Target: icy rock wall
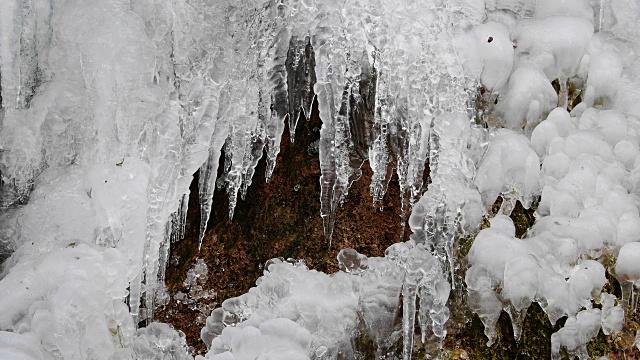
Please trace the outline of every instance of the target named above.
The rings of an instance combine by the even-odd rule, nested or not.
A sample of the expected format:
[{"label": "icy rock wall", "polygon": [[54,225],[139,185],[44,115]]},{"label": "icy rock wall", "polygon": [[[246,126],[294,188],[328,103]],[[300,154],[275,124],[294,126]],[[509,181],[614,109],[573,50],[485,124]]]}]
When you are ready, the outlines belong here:
[{"label": "icy rock wall", "polygon": [[[414,211],[412,230],[419,234],[402,251],[400,284],[404,300],[404,358],[411,358],[417,301],[421,304],[418,318],[423,330],[423,342],[429,328],[442,341],[446,334],[444,325],[450,315],[446,306],[450,286],[444,275],[444,269],[453,269],[453,245],[458,235],[478,228],[482,214],[481,198],[473,183],[476,165],[484,149],[486,132],[479,127],[471,127],[475,89],[481,83],[490,89],[504,86],[511,69],[513,50],[506,26],[498,23],[489,23],[477,26],[483,18],[482,5],[476,2],[375,3],[350,2],[344,5],[323,3],[316,11],[317,28],[310,30],[316,65],[317,82],[314,87],[322,122],[320,145],[321,185],[321,205],[326,237],[330,239],[336,210],[347,194],[350,183],[359,176],[359,168],[365,159],[359,146],[368,145],[368,159],[374,172],[371,189],[375,201],[381,201],[395,166],[401,183],[405,212],[422,194],[422,172],[429,161],[433,181],[424,199],[423,213]],[[289,305],[257,296],[249,311],[228,308],[230,303],[215,311],[203,333],[205,341],[215,337],[209,356],[244,357],[241,345],[254,340],[236,340],[240,333],[224,317],[240,317],[242,326],[260,327],[249,319],[255,308],[267,306],[277,311]],[[376,89],[374,122],[368,139],[354,138],[349,118],[351,99],[359,96],[360,77],[367,77],[371,71],[375,71]],[[341,345],[330,347],[311,343],[318,357],[334,358],[338,353],[349,357],[353,350]],[[314,336],[323,337],[314,326],[294,316],[289,318],[311,331]],[[351,318],[348,323],[351,330],[337,337],[343,341],[352,337],[356,327]],[[233,160],[225,165],[233,169]],[[250,301],[241,297],[233,301]],[[449,23],[461,24],[452,28]]]},{"label": "icy rock wall", "polygon": [[[268,163],[267,180],[273,170],[286,117],[293,135],[301,106],[308,116],[311,92],[317,95],[323,122],[321,148],[322,213],[329,239],[336,207],[343,199],[368,151],[388,159],[375,162],[374,196],[381,199],[392,168],[389,158],[396,157],[405,193],[420,194],[430,117],[423,118],[425,103],[420,91],[429,85],[421,64],[436,60],[443,51],[448,55],[426,74],[430,76],[449,69],[462,81],[463,67],[448,42],[453,38],[447,21],[460,19],[473,26],[483,17],[466,4],[422,3],[371,3],[243,2],[190,2],[159,3],[144,1],[56,1],[36,0],[24,2],[9,1],[4,4],[0,24],[2,40],[0,61],[2,106],[1,155],[3,220],[9,225],[2,243],[16,251],[5,267],[5,286],[32,269],[22,267],[56,250],[83,243],[101,254],[114,249],[121,252],[120,263],[114,265],[122,281],[117,289],[100,288],[113,299],[126,299],[134,321],[153,318],[154,295],[163,281],[169,242],[183,231],[188,189],[193,173],[200,167],[203,238],[215,186],[224,185],[229,193],[231,219],[238,194],[242,195],[250,184],[257,163],[265,151]],[[354,149],[348,119],[348,96],[358,96],[359,76],[374,73],[379,82],[380,115],[369,139],[359,138],[360,149]],[[448,97],[445,105],[430,104],[431,112],[467,107],[457,101],[468,96],[460,83],[451,84],[444,78],[436,88]],[[8,320],[2,328],[30,332],[32,317]],[[287,64],[294,71],[304,66],[304,80],[290,84],[300,92],[288,93]],[[31,191],[35,184],[56,184],[54,199]],[[29,294],[15,294],[16,313],[27,313]],[[314,47],[317,81],[312,85],[308,44]],[[44,213],[51,216],[47,225],[34,230],[34,219]],[[223,146],[225,154],[223,179],[216,179]],[[55,344],[46,350],[59,356],[65,345]],[[388,145],[409,133],[416,138],[403,143]],[[62,208],[55,195],[74,199]],[[77,214],[77,225],[60,214]],[[424,39],[423,30],[432,25],[431,36]],[[431,102],[441,102],[433,88]],[[67,282],[53,282],[52,291]],[[17,208],[31,197],[31,204]]]},{"label": "icy rock wall", "polygon": [[[628,14],[615,16],[615,11],[621,11],[620,2],[600,2],[594,11],[589,11],[587,2],[574,1],[557,4],[537,2],[535,7],[505,16],[504,9],[515,10],[498,4],[492,17],[509,24],[515,49],[514,70],[509,79],[503,98],[487,118],[530,138],[503,129],[491,131],[488,148],[479,166],[475,180],[486,206],[492,204],[498,192],[504,201],[500,213],[508,214],[516,198],[526,207],[540,194],[535,224],[522,239],[516,238],[514,225],[505,215],[499,215],[491,219],[491,226],[477,234],[468,256],[471,266],[466,273],[470,307],[481,317],[490,345],[495,338],[495,323],[503,309],[510,315],[515,335],[518,340],[526,310],[533,301],[538,302],[553,324],[562,316],[568,316],[566,326],[552,336],[552,358],[560,358],[561,349],[582,359],[588,358],[586,344],[602,329],[606,335],[623,329],[625,314],[636,311],[635,295],[637,267],[631,265],[630,259],[637,255],[639,195],[637,186],[638,110],[628,100],[636,81],[638,42],[626,34],[638,30],[637,25],[626,21],[629,32],[612,20],[612,16],[623,23]],[[601,292],[606,282],[605,272],[616,275],[623,289],[622,300]],[[569,105],[569,87],[579,90],[580,97]],[[559,79],[559,93],[556,98],[550,86],[553,79]],[[500,149],[506,141],[509,154],[505,156]],[[594,308],[594,303],[602,304],[602,310]],[[624,11],[634,11],[634,5]]]},{"label": "icy rock wall", "polygon": [[[474,2],[422,9],[430,27],[421,60],[428,59],[426,72],[410,78],[424,96],[423,119],[414,122],[411,93],[402,86],[407,81],[403,74],[385,79],[384,74],[402,69],[396,58],[406,63],[405,52],[378,51],[369,57],[371,69],[378,70],[376,82],[376,113],[368,158],[375,173],[371,189],[375,200],[384,194],[394,158],[398,163],[398,172],[407,205],[417,200],[409,220],[413,233],[411,242],[396,245],[394,253],[416,253],[403,259],[405,275],[399,290],[403,296],[404,357],[410,359],[416,299],[430,311],[417,315],[440,337],[446,333],[441,326],[449,315],[445,305],[450,288],[443,271],[454,269],[452,254],[456,237],[476,229],[484,212],[500,195],[503,199],[502,215],[509,214],[517,199],[527,208],[542,194],[538,210],[540,219],[526,240],[516,238],[514,225],[508,217],[500,215],[492,219],[492,226],[479,233],[469,255],[471,266],[466,275],[470,305],[482,318],[490,344],[495,336],[494,325],[503,309],[510,314],[517,339],[527,309],[533,301],[539,302],[553,323],[563,316],[570,316],[569,326],[552,338],[554,357],[560,348],[582,357],[587,342],[600,327],[609,334],[622,328],[622,306],[601,290],[606,281],[602,255],[620,256],[616,267],[626,289],[622,303],[629,301],[628,312],[635,308],[632,292],[638,278],[630,260],[638,253],[634,245],[615,245],[618,238],[611,229],[623,228],[623,238],[632,243],[637,211],[636,159],[637,149],[637,108],[630,100],[636,85],[635,44],[610,16],[617,4],[602,2],[596,12],[587,1],[560,2],[489,1],[485,4],[489,23],[455,30],[446,25],[452,18],[466,25],[476,25],[485,18]],[[321,201],[326,234],[331,235],[332,216],[355,173],[351,160],[344,124],[349,99],[358,83],[349,79],[367,71],[354,71],[347,55],[336,51],[336,27],[322,28],[323,37],[312,40],[318,64],[334,58],[342,67],[340,73],[319,69],[316,87],[323,122],[321,152]],[[212,343],[208,358],[243,358],[243,346],[252,342],[233,327],[260,329],[261,319],[255,315],[257,309],[268,307],[268,319],[294,303],[268,295],[268,301],[255,293],[231,301],[213,313],[202,333],[204,341]],[[481,83],[485,88],[478,98],[488,97],[498,105],[480,116],[480,123],[509,129],[488,130],[470,124],[475,88]],[[314,339],[328,336],[300,316],[285,311],[289,332],[306,334],[296,348],[307,349],[306,328]],[[422,194],[422,184],[411,187],[404,176],[415,171],[428,160],[432,177],[426,193]],[[360,257],[341,253],[341,266],[353,275],[365,276],[371,272],[362,268]],[[311,341],[310,352],[320,358],[340,352],[351,355],[352,347],[326,348]],[[568,114],[569,87],[583,87],[583,101]],[[433,272],[425,274],[413,267],[424,261]],[[349,4],[340,13],[327,15],[328,20],[350,13]],[[261,281],[277,281],[277,276],[267,272]],[[593,310],[593,301],[603,303],[603,310]],[[402,162],[403,149],[414,155]],[[351,337],[359,326],[349,322]],[[409,139],[409,147],[397,143],[398,139]],[[551,83],[559,78],[559,95]],[[428,287],[430,279],[438,279],[437,286]],[[396,14],[380,4],[385,14]],[[251,330],[258,338],[266,334]],[[392,119],[399,113],[400,125]],[[553,193],[559,185],[564,193]],[[408,41],[403,49],[416,44]],[[331,335],[343,339],[344,333]],[[290,284],[307,281],[300,278]]]}]

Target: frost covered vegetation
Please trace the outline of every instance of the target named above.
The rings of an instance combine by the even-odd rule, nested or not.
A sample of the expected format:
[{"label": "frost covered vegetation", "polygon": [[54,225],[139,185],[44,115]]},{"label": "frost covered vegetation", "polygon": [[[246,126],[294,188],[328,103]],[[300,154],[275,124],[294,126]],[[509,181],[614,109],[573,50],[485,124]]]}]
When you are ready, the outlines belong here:
[{"label": "frost covered vegetation", "polygon": [[[215,190],[228,193],[230,220],[239,197],[244,197],[264,156],[267,182],[273,173],[286,126],[293,138],[299,119],[308,118],[315,99],[322,122],[318,151],[321,174],[319,198],[325,238],[330,245],[337,212],[367,161],[373,172],[370,187],[372,202],[381,203],[394,172],[399,182],[402,208],[400,219],[412,232],[410,240],[389,246],[384,257],[369,257],[346,248],[337,255],[341,271],[330,275],[308,269],[303,261],[270,259],[256,287],[212,310],[201,333],[208,351],[197,359],[292,359],[413,358],[418,341],[433,344],[427,355],[445,357],[456,353],[442,348],[448,332],[471,311],[483,322],[487,346],[497,339],[496,325],[504,310],[510,318],[515,339],[519,341],[526,313],[534,303],[558,329],[548,339],[553,360],[568,355],[589,358],[588,344],[600,331],[610,339],[639,330],[634,322],[640,274],[640,5],[634,0],[429,0],[425,1],[205,0],[4,0],[0,9],[0,169],[1,173],[0,256],[4,259],[0,283],[0,359],[192,359],[183,334],[154,320],[154,308],[169,301],[164,278],[172,244],[184,235],[190,185],[199,170],[200,242],[204,239]],[[188,272],[179,299],[208,314],[210,309],[199,302],[216,296],[201,286],[209,271],[201,261]],[[520,232],[509,216],[518,206],[536,214],[533,226]],[[371,101],[373,117],[359,115],[362,104]],[[468,253],[460,248],[472,240]],[[428,164],[429,179],[422,181]]]}]

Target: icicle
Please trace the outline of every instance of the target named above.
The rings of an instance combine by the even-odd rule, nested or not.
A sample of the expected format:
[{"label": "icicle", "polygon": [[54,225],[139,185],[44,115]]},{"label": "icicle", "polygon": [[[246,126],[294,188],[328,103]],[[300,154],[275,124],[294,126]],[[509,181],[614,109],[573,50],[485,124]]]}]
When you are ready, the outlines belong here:
[{"label": "icicle", "polygon": [[350,133],[349,114],[349,103],[351,83],[348,79],[340,101],[340,109],[334,119],[334,123],[324,121],[321,130],[320,148],[321,170],[321,212],[325,233],[325,238],[330,243],[337,210],[346,197],[351,183],[359,178],[361,173],[360,168],[363,162],[354,149]]},{"label": "icicle", "polygon": [[7,136],[6,131],[12,128],[19,128],[21,124],[27,124],[29,120],[25,111],[29,108],[36,89],[42,80],[42,70],[38,66],[38,59],[44,55],[38,53],[42,33],[50,31],[48,24],[41,24],[40,18],[50,15],[47,10],[35,7],[33,2],[3,1],[0,22],[0,122],[0,128],[4,130],[1,147],[7,153],[15,152],[12,156],[3,155],[0,159],[0,166],[3,170],[2,177],[3,196],[0,200],[0,209],[7,208],[15,203],[27,201],[34,184],[33,180],[45,165],[38,137],[31,130],[19,135],[25,139],[15,139],[16,145],[11,144],[11,138],[16,135]]},{"label": "icicle", "polygon": [[516,309],[512,304],[508,304],[510,305],[504,309],[509,315],[511,322],[514,335],[514,339],[519,342],[522,334],[522,330],[525,317],[526,317],[526,313],[528,309],[528,306],[520,310]]},{"label": "icicle", "polygon": [[359,81],[354,81],[351,91],[350,101],[349,127],[353,149],[351,152],[352,163],[354,160],[361,162],[368,159],[368,153],[372,138],[372,129],[374,124],[375,110],[373,107],[375,102],[375,89],[377,80],[375,74],[368,61],[366,50],[359,62],[361,69],[360,77]]},{"label": "icicle", "polygon": [[391,178],[391,174],[392,170],[389,164],[390,159],[389,155],[388,140],[389,135],[388,131],[390,124],[390,112],[388,94],[386,86],[386,74],[381,71],[377,84],[375,109],[376,113],[375,118],[375,124],[373,128],[373,142],[369,152],[369,160],[373,173],[370,188],[374,203],[381,203],[386,192],[388,184]]},{"label": "icicle", "polygon": [[309,120],[315,96],[314,89],[316,80],[315,75],[315,56],[311,41],[317,27],[318,9],[314,6],[309,6],[304,0],[291,0],[287,22],[290,27],[291,39],[286,63],[287,69],[287,84],[289,100],[289,127],[291,143],[295,138],[295,133],[301,110],[307,120]]},{"label": "icicle", "polygon": [[154,290],[154,303],[148,304],[147,305],[150,310],[150,319],[153,320],[153,312],[155,307],[158,296],[162,297],[166,297],[165,282],[165,278],[167,265],[169,261],[169,252],[171,244],[172,233],[173,231],[172,222],[167,222],[164,239],[160,244],[159,257],[158,276],[157,283],[159,284]]},{"label": "icicle", "polygon": [[272,59],[265,68],[267,86],[271,100],[270,115],[266,124],[266,138],[267,158],[266,181],[269,181],[274,171],[277,157],[280,151],[280,145],[286,121],[289,114],[289,98],[287,90],[287,74],[286,63],[291,36],[290,30],[285,28],[276,34],[270,47],[267,51],[268,58]]},{"label": "icicle", "polygon": [[0,69],[2,76],[0,86],[3,109],[14,109],[18,107],[19,79],[19,72],[16,68],[19,64],[19,54],[16,50],[20,35],[22,16],[21,11],[18,7],[19,2],[15,1],[6,1],[3,5],[3,10],[0,16],[0,36],[2,36],[0,44]]},{"label": "icicle", "polygon": [[201,249],[212,207],[213,195],[215,189],[219,164],[222,148],[229,133],[229,125],[228,118],[225,117],[226,113],[226,108],[230,105],[227,99],[228,93],[224,91],[221,95],[220,107],[221,115],[215,125],[215,129],[210,140],[209,151],[209,156],[206,162],[201,166],[199,176],[199,199],[201,216],[199,238],[199,250]]},{"label": "icicle", "polygon": [[170,239],[169,238],[170,243],[174,243],[178,241],[179,241],[179,232],[180,232],[179,228],[180,224],[179,225],[180,207],[177,211],[172,214],[171,215],[169,222],[170,222],[171,230],[169,233]]},{"label": "icicle", "polygon": [[598,10],[598,18],[597,31],[604,31],[604,24],[605,14],[606,8],[605,10],[606,2],[608,0],[600,0]]},{"label": "icicle", "polygon": [[414,274],[411,274],[407,271],[402,291],[403,299],[403,360],[410,360],[412,356],[413,347],[416,310],[417,292],[417,279],[413,278]]},{"label": "icicle", "polygon": [[257,125],[257,117],[245,115],[251,106],[257,106],[257,101],[248,105],[248,98],[252,92],[252,88],[250,85],[244,96],[240,98],[236,108],[234,110],[239,114],[232,118],[231,125],[231,131],[225,152],[228,161],[225,162],[225,167],[229,166],[228,170],[225,168],[226,175],[225,180],[229,201],[229,221],[232,221],[239,190],[242,185],[244,179],[243,175],[246,174],[247,166],[253,162],[251,150],[251,144],[253,128]]},{"label": "icicle", "polygon": [[335,136],[337,119],[342,102],[345,86],[343,77],[346,71],[346,65],[344,56],[334,43],[339,41],[338,36],[330,25],[322,28],[318,27],[319,32],[315,34],[313,47],[316,54],[316,65],[317,81],[314,87],[314,91],[318,97],[319,111],[322,122],[320,137],[319,151],[321,175],[320,180],[321,190],[320,197],[321,211],[325,240],[330,241],[332,236],[334,221],[334,211],[335,197],[334,188],[337,179],[336,168],[336,142]]},{"label": "icicle", "polygon": [[178,227],[178,239],[181,240],[184,238],[187,219],[189,200],[189,194],[185,194],[182,198],[180,208],[178,214],[179,214],[178,219],[179,226]]},{"label": "icicle", "polygon": [[0,17],[0,36],[2,36],[0,43],[0,69],[2,70],[1,97],[3,102],[2,107],[10,110],[27,108],[38,84],[38,55],[36,47],[36,17],[32,2],[25,2],[5,1],[3,5],[3,11]]},{"label": "icicle", "polygon": [[309,119],[314,96],[313,90],[314,84],[313,74],[314,70],[312,65],[313,55],[309,37],[302,39],[298,39],[296,35],[292,36],[286,63],[287,67],[288,80],[287,84],[289,101],[289,130],[291,143],[295,141],[295,133],[301,113],[307,119]]},{"label": "icicle", "polygon": [[241,191],[241,198],[244,200],[249,187],[252,183],[252,179],[259,161],[262,158],[265,145],[265,138],[266,136],[264,126],[262,122],[260,122],[257,129],[251,133],[251,138],[247,144],[251,147],[245,153],[245,158],[243,162],[243,179]]},{"label": "icicle", "polygon": [[172,214],[170,220],[171,224],[170,239],[170,243],[176,243],[184,238],[186,222],[186,218],[188,207],[189,194],[185,194],[180,201],[180,205],[177,211]]},{"label": "icicle", "polygon": [[[323,220],[323,225],[325,240],[330,241],[332,236],[334,220],[332,208],[334,192],[333,191],[336,180],[335,165],[335,131],[332,111],[327,114],[327,105],[320,106],[324,109],[320,115],[323,122],[320,132],[320,139],[319,150],[321,174],[320,180],[321,188],[320,198],[321,210],[321,216]],[[324,104],[333,100],[325,93],[333,91],[326,85],[320,85],[316,84],[316,93],[320,95],[320,100]]]},{"label": "icicle", "polygon": [[419,315],[422,341],[423,345],[430,330],[439,340],[439,348],[442,348],[444,339],[447,333],[445,324],[449,318],[449,310],[446,305],[447,300],[451,289],[448,282],[431,275],[427,272],[422,279],[419,291],[420,303]]},{"label": "icicle", "polygon": [[213,197],[222,147],[227,136],[221,136],[220,132],[217,132],[212,139],[212,144],[209,150],[210,154],[208,159],[200,169],[199,178],[199,198],[201,218],[199,236],[199,250],[201,249],[212,207]]},{"label": "icicle", "polygon": [[240,190],[241,197],[244,201],[248,189],[252,182],[252,179],[259,161],[262,158],[264,149],[266,144],[265,140],[266,136],[265,124],[266,120],[266,109],[263,91],[259,87],[259,83],[263,80],[258,77],[257,82],[251,81],[249,83],[247,93],[247,105],[245,110],[249,123],[247,124],[248,130],[245,142],[244,157],[242,163],[242,186]]},{"label": "icicle", "polygon": [[129,310],[133,318],[133,322],[137,325],[140,319],[140,301],[142,294],[142,276],[137,274],[132,280],[129,285],[129,293],[128,298]]},{"label": "icicle", "polygon": [[[450,287],[443,275],[441,267],[437,259],[433,257],[423,244],[416,244],[411,241],[404,243],[396,243],[386,250],[386,256],[404,270],[405,274],[402,287],[403,305],[403,359],[411,359],[413,348],[415,321],[417,311],[423,342],[426,340],[427,332],[431,329],[433,333],[442,342],[446,334],[445,324],[449,317],[449,311],[446,304],[450,291]],[[420,308],[415,307],[419,296],[420,300]]]},{"label": "icicle", "polygon": [[369,151],[369,159],[373,174],[370,188],[374,203],[382,202],[393,174],[394,168],[398,166],[397,162],[403,149],[401,144],[397,143],[399,132],[407,132],[401,124],[403,115],[402,100],[398,95],[402,92],[403,78],[399,72],[405,68],[402,64],[403,58],[394,58],[394,61],[387,61],[386,57],[393,57],[393,54],[379,54],[380,59],[378,63],[379,69],[377,84],[375,110],[376,108],[375,123],[373,129],[373,141]]},{"label": "icicle", "polygon": [[[146,313],[141,320],[153,320],[153,310],[154,300],[161,268],[161,253],[163,244],[168,247],[169,234],[166,231],[168,220],[172,209],[178,208],[172,204],[171,193],[173,189],[168,188],[177,182],[180,168],[175,166],[171,162],[167,162],[160,170],[153,181],[150,185],[149,208],[147,216],[147,232],[144,258],[145,286],[144,288],[145,296]],[[173,152],[174,157],[177,152]]]},{"label": "icicle", "polygon": [[234,122],[234,129],[230,138],[229,145],[225,150],[225,153],[230,155],[230,170],[224,172],[227,174],[225,179],[229,201],[229,222],[232,221],[237,201],[237,195],[243,180],[242,169],[243,161],[241,160],[245,157],[246,143],[247,137],[250,137],[250,132],[247,128],[246,117],[241,117]]},{"label": "icicle", "polygon": [[302,96],[301,107],[306,119],[310,119],[315,96],[314,89],[316,79],[314,66],[315,60],[315,55],[308,36],[305,40],[306,44],[305,48],[304,75],[304,85],[301,92],[305,96]]},{"label": "icicle", "polygon": [[427,113],[427,103],[423,94],[429,90],[423,88],[429,81],[428,72],[424,72],[418,64],[412,64],[408,73],[409,87],[403,94],[406,98],[406,115],[401,118],[400,130],[406,136],[400,137],[405,140],[401,143],[397,169],[401,193],[401,217],[403,224],[413,205],[422,194],[423,186],[423,179],[429,146],[430,117]]}]

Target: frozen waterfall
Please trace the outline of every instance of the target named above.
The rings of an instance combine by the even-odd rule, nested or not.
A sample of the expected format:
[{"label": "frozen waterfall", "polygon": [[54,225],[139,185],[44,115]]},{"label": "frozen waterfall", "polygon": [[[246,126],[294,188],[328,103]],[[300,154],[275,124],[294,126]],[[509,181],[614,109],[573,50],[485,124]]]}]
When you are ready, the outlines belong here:
[{"label": "frozen waterfall", "polygon": [[[402,359],[412,359],[417,321],[422,341],[438,343],[434,356],[442,356],[448,329],[450,292],[463,285],[465,305],[482,319],[489,345],[496,339],[495,325],[502,311],[509,313],[517,340],[529,305],[537,301],[552,323],[566,316],[565,326],[550,338],[554,359],[563,351],[586,359],[588,341],[601,330],[607,335],[623,331],[626,315],[635,311],[640,283],[640,214],[640,41],[640,5],[633,0],[324,0],[4,0],[0,6],[0,205],[0,357],[34,359],[191,359],[184,335],[166,324],[154,322],[154,306],[168,300],[164,284],[171,243],[183,238],[193,177],[199,174],[200,246],[205,237],[215,191],[227,191],[230,222],[237,203],[245,198],[260,161],[266,161],[265,181],[269,181],[276,167],[285,127],[294,142],[297,124],[308,119],[315,100],[322,123],[319,143],[320,203],[325,239],[330,246],[336,215],[367,160],[373,172],[370,185],[371,202],[381,203],[393,175],[399,179],[402,209],[399,220],[410,225],[411,239],[389,246],[384,257],[369,257],[344,248],[337,257],[342,272],[329,275],[310,270],[303,261],[270,259],[256,287],[241,296],[225,300],[208,318],[201,335],[208,348],[206,359],[349,359],[363,356],[354,339],[360,337],[374,344],[376,358],[395,359],[394,344],[402,340]],[[516,204],[535,209],[536,224],[519,238],[509,217]],[[607,274],[620,281],[622,298],[603,291]],[[455,258],[462,237],[475,239],[465,260]],[[199,262],[190,277],[206,276],[207,265]],[[495,217],[491,209],[499,198],[502,203]]]}]

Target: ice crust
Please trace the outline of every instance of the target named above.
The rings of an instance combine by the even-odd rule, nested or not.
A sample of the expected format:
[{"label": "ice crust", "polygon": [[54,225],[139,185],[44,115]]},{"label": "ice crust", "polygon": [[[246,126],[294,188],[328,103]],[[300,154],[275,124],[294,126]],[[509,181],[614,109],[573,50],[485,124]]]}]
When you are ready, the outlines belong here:
[{"label": "ice crust", "polygon": [[[552,111],[547,118],[533,130],[531,145],[543,159],[540,176],[543,184],[542,195],[536,212],[539,218],[524,240],[515,238],[515,229],[509,218],[499,215],[492,219],[490,228],[480,231],[469,253],[470,268],[467,272],[466,280],[470,293],[470,306],[478,313],[485,324],[488,338],[491,343],[495,335],[494,327],[501,310],[505,309],[511,317],[516,338],[526,309],[534,301],[538,302],[553,323],[562,316],[576,317],[581,307],[591,308],[605,282],[605,267],[595,260],[605,254],[618,257],[614,272],[626,289],[623,295],[626,311],[634,311],[632,287],[637,256],[633,249],[637,244],[636,228],[639,201],[633,168],[637,167],[637,161],[632,165],[620,150],[617,157],[613,150],[619,144],[637,144],[637,134],[623,114],[615,110],[600,110],[589,108],[578,117],[571,117],[562,107]],[[553,348],[556,353],[562,345],[570,353],[585,358],[586,344],[593,336],[586,336],[583,331],[591,325],[569,322],[563,330],[552,338]],[[620,329],[622,307],[616,307],[614,316],[603,323],[603,330]],[[515,146],[511,146],[510,158],[516,159]],[[484,162],[489,161],[490,152],[486,153]],[[612,300],[607,297],[608,306],[613,307]],[[523,191],[526,186],[515,186]]]},{"label": "ice crust", "polygon": [[0,334],[0,355],[3,359],[20,360],[47,360],[51,359],[42,348],[35,337],[27,335],[3,331]]},{"label": "ice crust", "polygon": [[[511,317],[515,335],[517,340],[526,310],[533,301],[538,302],[554,324],[561,316],[569,316],[565,327],[552,336],[552,358],[559,358],[560,347],[581,358],[587,358],[586,345],[601,326],[605,333],[620,331],[624,322],[624,311],[635,311],[633,288],[636,254],[633,249],[637,243],[636,229],[639,200],[636,180],[638,132],[635,114],[617,103],[623,84],[620,77],[634,69],[633,61],[628,60],[626,46],[635,46],[611,38],[611,33],[596,33],[593,37],[587,21],[576,19],[560,24],[559,17],[540,19],[526,19],[515,25],[516,62],[521,62],[512,75],[503,107],[498,106],[498,115],[518,121],[507,123],[510,128],[530,135],[531,143],[525,142],[520,152],[515,144],[507,145],[509,159],[524,167],[529,161],[517,158],[523,151],[530,154],[531,169],[536,176],[528,175],[523,178],[535,185],[530,198],[542,194],[536,212],[538,219],[522,240],[515,237],[515,229],[509,219],[500,214],[491,220],[491,227],[480,232],[476,237],[468,256],[471,265],[466,275],[470,305],[483,321],[490,345],[495,337],[495,324],[503,308]],[[557,77],[561,82],[557,108],[550,110],[551,97],[546,108],[540,107],[540,100],[531,108],[531,97],[519,97],[520,104],[512,107],[534,115],[529,117],[507,110],[516,99],[514,84],[524,65],[533,70],[541,67],[548,78],[546,82],[539,77],[541,85]],[[494,202],[501,179],[509,179],[495,171],[505,166],[489,147],[480,166],[476,180],[487,206]],[[605,266],[594,260],[605,256],[619,257],[614,268],[607,270],[615,273],[625,289],[619,306],[614,296],[600,293],[605,281]],[[571,77],[585,83],[584,97],[571,114],[566,111],[562,80]],[[546,43],[535,37],[545,38],[541,25],[560,31],[575,31],[583,26],[582,35],[559,36]],[[492,191],[483,190],[483,181],[488,178],[484,173],[495,175],[496,179],[484,182],[494,186]],[[602,311],[592,308],[593,300],[605,304]],[[513,186],[522,193],[528,186],[524,183]],[[561,28],[572,21],[576,23],[571,30]],[[572,51],[572,56],[558,55],[564,51]],[[531,202],[520,200],[526,208]],[[490,172],[482,171],[483,166],[491,168]],[[503,203],[510,198],[502,193]],[[539,84],[534,81],[528,91]]]},{"label": "ice crust", "polygon": [[[601,328],[606,335],[622,330],[625,312],[636,311],[640,223],[640,167],[639,154],[640,114],[639,5],[633,0],[589,1],[585,0],[327,1],[236,1],[6,0],[0,13],[0,253],[3,264],[0,285],[0,357],[35,359],[189,359],[184,336],[167,325],[153,322],[153,307],[168,301],[163,281],[171,243],[184,235],[190,183],[199,170],[200,242],[204,239],[215,189],[226,188],[231,221],[238,198],[244,197],[262,157],[267,161],[266,181],[273,173],[286,124],[292,142],[300,116],[308,118],[315,98],[322,122],[319,145],[321,214],[327,241],[331,239],[335,215],[366,160],[374,172],[371,184],[373,202],[380,202],[395,171],[401,187],[402,215],[412,229],[411,241],[392,245],[384,258],[370,258],[346,248],[337,258],[342,271],[329,276],[310,270],[300,262],[272,261],[252,292],[227,301],[209,317],[201,336],[210,347],[207,358],[330,358],[355,356],[352,339],[363,334],[374,342],[380,357],[402,336],[404,358],[410,360],[416,319],[424,341],[443,342],[450,313],[446,303],[453,286],[457,238],[474,235],[491,205],[501,196],[504,204],[490,227],[479,232],[469,253],[466,280],[470,306],[484,322],[489,343],[494,339],[496,322],[502,310],[509,312],[517,338],[529,304],[539,302],[552,323],[568,315],[567,325],[551,338],[554,357],[561,348],[584,359],[586,343]],[[537,205],[535,226],[521,239],[507,216],[518,200],[527,208]],[[184,285],[194,302],[213,296],[200,290],[206,267],[197,262]],[[601,292],[607,270],[616,276],[623,288],[622,300]],[[355,118],[351,114],[366,102],[373,116]],[[608,270],[598,260],[616,259]],[[578,104],[568,104],[578,90]],[[422,182],[427,164],[430,180]]]},{"label": "ice crust", "polygon": [[500,195],[503,200],[500,212],[504,214],[509,215],[514,207],[516,201],[520,201],[525,208],[529,208],[535,196],[540,193],[540,163],[537,155],[529,145],[529,141],[525,136],[506,129],[497,129],[490,134],[489,145],[479,166],[475,178],[475,183],[482,197],[485,207],[491,207]]},{"label": "ice crust", "polygon": [[[127,290],[141,271],[145,229],[147,202],[146,194],[149,169],[145,163],[127,157],[119,165],[114,161],[88,167],[74,166],[47,169],[37,178],[37,185],[28,204],[10,211],[15,220],[11,241],[16,250],[6,262],[0,287],[0,305],[4,310],[0,319],[0,329],[36,339],[43,349],[44,358],[84,359],[88,358],[105,359],[161,359],[135,347],[147,348],[153,341],[136,334],[136,327],[128,306],[122,301],[129,295]],[[167,343],[179,344],[179,335],[167,325],[163,324],[166,329],[155,337]],[[182,338],[183,347],[178,345],[185,355],[187,346]]]},{"label": "ice crust", "polygon": [[[498,14],[492,17],[510,26],[515,49],[515,62],[504,99],[496,108],[497,123],[530,137],[519,146],[513,143],[506,147],[509,160],[525,168],[529,162],[531,174],[523,177],[526,181],[512,187],[523,193],[532,188],[527,198],[519,199],[526,208],[536,196],[541,195],[536,211],[537,221],[522,240],[515,237],[515,229],[510,219],[499,214],[491,220],[491,227],[483,230],[477,235],[468,256],[471,265],[466,274],[470,305],[485,324],[485,332],[491,345],[495,338],[495,324],[503,309],[510,315],[517,340],[526,310],[533,301],[538,302],[554,324],[561,316],[569,316],[564,328],[552,336],[552,358],[560,358],[560,348],[580,358],[588,358],[586,344],[601,328],[607,335],[622,330],[625,312],[633,312],[636,308],[634,288],[639,200],[636,174],[638,137],[637,114],[628,100],[630,79],[636,68],[630,49],[638,46],[610,23],[611,8],[591,12],[587,2],[537,2],[536,10],[497,4],[496,11],[508,9],[518,14],[515,18]],[[491,206],[499,193],[501,184],[515,173],[501,174],[504,164],[491,141],[477,172],[476,182],[486,204]],[[616,274],[624,288],[622,300],[600,292],[606,281],[605,270]],[[570,114],[566,109],[569,86],[584,86],[581,101]],[[608,269],[595,259],[604,259],[609,256],[619,259]],[[550,87],[550,80],[559,79],[559,94]],[[504,213],[505,204],[512,196],[502,193],[503,203],[500,213]],[[604,310],[593,309],[593,302],[601,302]],[[628,23],[632,30],[637,25]]]},{"label": "ice crust", "polygon": [[[352,249],[345,249],[338,255],[343,271],[329,275],[308,269],[303,261],[274,259],[267,262],[263,276],[256,281],[257,286],[241,296],[225,300],[220,307],[213,311],[201,333],[202,338],[209,348],[205,359],[235,359],[272,358],[276,354],[292,359],[305,359],[310,357],[319,359],[356,358],[360,355],[351,340],[355,333],[371,339],[377,348],[376,356],[381,357],[391,353],[391,347],[400,336],[404,337],[405,355],[410,359],[416,319],[422,332],[422,341],[433,335],[442,341],[447,332],[444,326],[449,316],[449,310],[445,305],[449,295],[450,287],[438,260],[429,253],[423,245],[410,242],[395,244],[388,248],[384,258],[368,258]],[[343,265],[349,257],[361,265]],[[398,326],[397,318],[405,317],[404,325]],[[403,314],[399,314],[401,294],[403,299]]]}]

